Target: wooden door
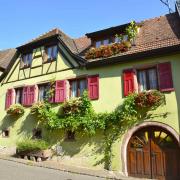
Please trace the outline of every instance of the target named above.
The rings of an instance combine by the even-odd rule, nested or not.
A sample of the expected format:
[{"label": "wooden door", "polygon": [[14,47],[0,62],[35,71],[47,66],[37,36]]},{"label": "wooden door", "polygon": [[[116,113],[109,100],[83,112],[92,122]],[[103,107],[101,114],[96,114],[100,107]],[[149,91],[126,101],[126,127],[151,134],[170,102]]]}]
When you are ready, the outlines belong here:
[{"label": "wooden door", "polygon": [[150,178],[163,180],[167,180],[171,179],[176,180],[180,180],[180,151],[177,143],[173,137],[167,132],[159,128],[155,127],[150,127],[152,128],[148,128],[142,129],[136,133],[132,136],[128,145],[127,155],[128,165],[128,172],[130,176],[146,178]]}]

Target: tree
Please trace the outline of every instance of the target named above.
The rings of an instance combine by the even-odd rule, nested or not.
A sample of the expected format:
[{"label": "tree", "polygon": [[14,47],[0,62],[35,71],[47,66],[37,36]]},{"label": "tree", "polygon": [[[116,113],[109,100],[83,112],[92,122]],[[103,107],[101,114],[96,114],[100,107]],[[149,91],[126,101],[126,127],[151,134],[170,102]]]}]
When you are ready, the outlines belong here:
[{"label": "tree", "polygon": [[168,7],[169,13],[172,13],[173,11],[170,6],[170,0],[160,0],[164,5]]}]

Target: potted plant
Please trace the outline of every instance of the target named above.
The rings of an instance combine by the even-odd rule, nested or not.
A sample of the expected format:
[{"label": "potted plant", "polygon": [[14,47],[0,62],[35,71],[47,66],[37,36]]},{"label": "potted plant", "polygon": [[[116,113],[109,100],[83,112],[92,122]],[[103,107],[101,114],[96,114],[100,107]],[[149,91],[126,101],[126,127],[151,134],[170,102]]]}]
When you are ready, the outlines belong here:
[{"label": "potted plant", "polygon": [[25,111],[23,106],[20,104],[14,104],[10,106],[7,110],[7,114],[15,116],[19,116],[24,114]]}]

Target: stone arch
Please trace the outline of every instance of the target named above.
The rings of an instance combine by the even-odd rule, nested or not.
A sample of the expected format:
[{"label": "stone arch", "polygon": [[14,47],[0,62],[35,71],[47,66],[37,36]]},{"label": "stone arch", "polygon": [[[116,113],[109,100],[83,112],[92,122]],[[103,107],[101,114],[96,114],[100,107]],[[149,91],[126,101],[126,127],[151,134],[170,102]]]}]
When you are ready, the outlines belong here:
[{"label": "stone arch", "polygon": [[149,122],[144,122],[134,127],[127,131],[127,132],[124,136],[122,143],[121,152],[122,168],[122,172],[127,176],[128,176],[127,165],[127,149],[128,143],[133,134],[142,128],[150,126],[154,126],[162,128],[170,133],[177,141],[180,147],[180,135],[176,132],[177,131],[168,125],[163,123],[152,121],[147,121]]}]

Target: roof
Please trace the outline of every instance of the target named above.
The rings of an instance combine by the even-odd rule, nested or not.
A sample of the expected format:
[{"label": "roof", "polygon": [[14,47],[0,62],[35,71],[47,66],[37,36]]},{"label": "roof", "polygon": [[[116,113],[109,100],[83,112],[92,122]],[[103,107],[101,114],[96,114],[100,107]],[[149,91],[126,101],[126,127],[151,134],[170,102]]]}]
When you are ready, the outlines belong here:
[{"label": "roof", "polygon": [[4,50],[0,51],[0,67],[4,69],[6,69],[10,63],[10,62],[14,56],[16,52],[16,49],[6,49],[8,50]]},{"label": "roof", "polygon": [[[116,56],[124,56],[128,54],[133,54],[147,51],[151,50],[180,45],[180,19],[177,13],[173,13],[167,15],[158,17],[151,19],[146,20],[142,22],[141,23],[140,31],[139,32],[136,38],[136,45],[134,46],[128,51],[124,53],[117,54]],[[91,59],[87,61],[97,61],[105,58],[101,58],[99,59]]]},{"label": "roof", "polygon": [[51,37],[58,36],[61,38],[61,39],[65,44],[74,54],[78,54],[79,53],[85,49],[91,44],[90,39],[89,40],[86,36],[75,39],[73,39],[59,29],[57,28],[55,28],[41,35],[34,39],[33,39],[26,43],[18,47],[19,48],[24,47],[22,46],[27,46],[31,44],[36,43],[40,41]]},{"label": "roof", "polygon": [[[140,30],[136,38],[136,45],[134,46],[128,51],[124,53],[117,54],[116,56],[112,56],[108,58],[95,59],[85,60],[85,62],[92,62],[96,61],[103,60],[115,57],[124,57],[128,55],[135,55],[135,54],[163,48],[177,47],[177,45],[180,45],[180,18],[177,12],[170,14],[150,19],[139,22],[141,25]],[[96,35],[101,32],[105,33],[107,29],[107,31],[112,30],[116,30],[124,25],[114,27],[94,32],[84,36],[79,38],[73,39],[57,28],[51,30],[47,32],[19,47],[18,48],[26,46],[28,47],[31,44],[39,42],[52,37],[56,37],[62,41],[64,45],[69,51],[75,57],[79,58],[84,61],[84,54],[91,46],[91,39],[87,37]],[[16,51],[15,49],[7,49],[9,50],[0,51],[0,67],[7,68],[9,63]]]}]

